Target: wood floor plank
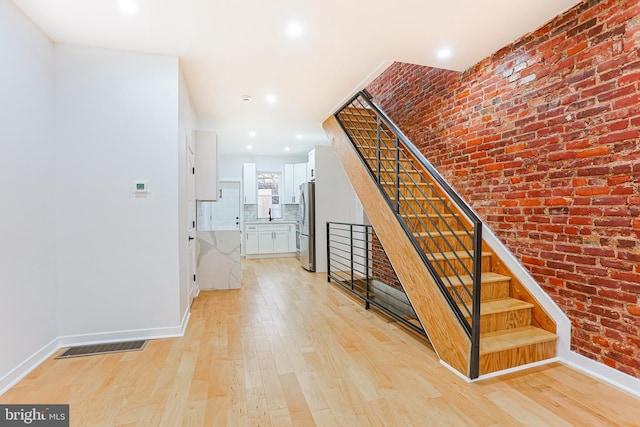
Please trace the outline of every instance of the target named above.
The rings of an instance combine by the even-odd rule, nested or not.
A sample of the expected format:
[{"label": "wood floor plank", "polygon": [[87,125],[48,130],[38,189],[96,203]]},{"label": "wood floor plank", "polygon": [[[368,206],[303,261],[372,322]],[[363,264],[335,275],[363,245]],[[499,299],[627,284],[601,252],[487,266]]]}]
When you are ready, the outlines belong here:
[{"label": "wood floor plank", "polygon": [[367,310],[337,285],[328,283],[324,274],[307,273],[291,258],[243,261],[243,281],[241,290],[202,292],[193,305],[190,325],[184,338],[151,340],[143,351],[60,360],[49,359],[0,398],[0,403],[70,403],[72,426],[190,426],[376,426],[466,425],[471,426],[563,425],[631,426],[640,424],[640,400],[558,362],[470,384],[451,373],[438,360],[427,340],[373,309]]}]

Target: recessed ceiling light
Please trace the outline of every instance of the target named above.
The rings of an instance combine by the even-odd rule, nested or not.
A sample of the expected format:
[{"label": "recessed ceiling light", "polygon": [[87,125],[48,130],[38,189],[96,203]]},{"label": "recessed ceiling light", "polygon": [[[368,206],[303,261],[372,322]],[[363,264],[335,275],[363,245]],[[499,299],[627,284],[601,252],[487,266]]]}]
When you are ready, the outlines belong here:
[{"label": "recessed ceiling light", "polygon": [[252,96],[248,95],[243,95],[242,94],[241,99],[244,101],[249,102],[253,100]]},{"label": "recessed ceiling light", "polygon": [[247,145],[246,148],[247,150],[251,150],[252,148],[252,146],[251,145]]},{"label": "recessed ceiling light", "polygon": [[296,21],[292,21],[287,24],[287,25],[285,29],[286,33],[289,37],[294,39],[298,38],[303,34],[303,30],[301,25]]},{"label": "recessed ceiling light", "polygon": [[125,15],[131,16],[137,14],[139,9],[137,2],[133,0],[118,0],[117,2],[117,6],[120,12]]},{"label": "recessed ceiling light", "polygon": [[256,136],[256,132],[254,131],[250,131],[249,134],[250,137],[254,137]]},{"label": "recessed ceiling light", "polygon": [[290,148],[289,147],[285,147],[284,150],[286,151],[290,151]]},{"label": "recessed ceiling light", "polygon": [[271,104],[272,104],[276,103],[277,99],[274,95],[269,95],[266,97],[266,101]]},{"label": "recessed ceiling light", "polygon": [[301,139],[302,137],[302,135],[301,134],[297,134],[296,137],[297,139]]},{"label": "recessed ceiling light", "polygon": [[452,53],[451,49],[447,47],[445,47],[438,50],[437,53],[438,58],[442,59],[446,59],[450,57]]}]

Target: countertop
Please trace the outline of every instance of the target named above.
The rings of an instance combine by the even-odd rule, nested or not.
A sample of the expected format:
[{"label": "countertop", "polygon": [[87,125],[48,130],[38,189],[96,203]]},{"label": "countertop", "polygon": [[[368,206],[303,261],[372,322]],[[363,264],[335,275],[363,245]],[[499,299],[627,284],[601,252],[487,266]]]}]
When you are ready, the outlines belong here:
[{"label": "countertop", "polygon": [[247,224],[253,225],[258,224],[295,224],[299,222],[296,220],[276,220],[270,221],[266,220],[262,220],[260,221],[248,221],[244,222],[245,226]]}]

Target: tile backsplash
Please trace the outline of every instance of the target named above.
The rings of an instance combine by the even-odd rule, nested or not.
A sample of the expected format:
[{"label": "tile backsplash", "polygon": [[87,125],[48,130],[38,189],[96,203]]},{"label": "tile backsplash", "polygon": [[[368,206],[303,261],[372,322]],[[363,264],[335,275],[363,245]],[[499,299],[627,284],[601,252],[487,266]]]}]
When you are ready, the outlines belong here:
[{"label": "tile backsplash", "polygon": [[[300,210],[299,205],[285,204],[286,205],[281,205],[282,209],[282,218],[278,218],[281,220],[290,221],[296,221],[300,219]],[[263,219],[258,220],[257,215],[257,205],[244,205],[244,221],[247,222],[258,221],[262,221]]]}]

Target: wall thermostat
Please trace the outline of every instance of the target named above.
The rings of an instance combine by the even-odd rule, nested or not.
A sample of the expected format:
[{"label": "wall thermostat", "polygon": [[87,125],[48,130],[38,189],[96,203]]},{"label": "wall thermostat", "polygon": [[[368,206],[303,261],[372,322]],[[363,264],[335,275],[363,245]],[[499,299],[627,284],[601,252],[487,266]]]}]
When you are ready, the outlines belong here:
[{"label": "wall thermostat", "polygon": [[149,181],[134,181],[133,184],[133,193],[140,194],[148,194],[149,192]]}]

